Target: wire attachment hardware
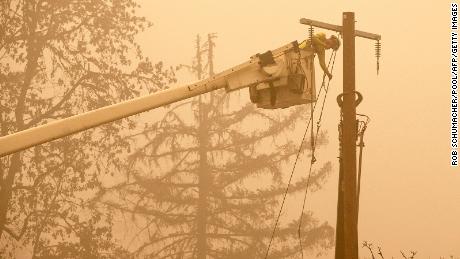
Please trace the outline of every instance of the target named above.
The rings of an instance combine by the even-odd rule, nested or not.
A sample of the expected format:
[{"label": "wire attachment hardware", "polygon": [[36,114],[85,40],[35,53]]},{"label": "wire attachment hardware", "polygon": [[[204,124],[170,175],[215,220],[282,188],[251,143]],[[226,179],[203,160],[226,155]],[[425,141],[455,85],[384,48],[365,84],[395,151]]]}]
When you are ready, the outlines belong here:
[{"label": "wire attachment hardware", "polygon": [[313,48],[313,40],[314,32],[314,28],[311,24],[308,30],[309,32],[309,38],[311,47]]},{"label": "wire attachment hardware", "polygon": [[380,40],[377,40],[375,44],[375,50],[376,62],[377,68],[376,66],[377,72],[377,76],[379,72],[380,63],[379,65],[379,60],[381,56],[381,44]]}]

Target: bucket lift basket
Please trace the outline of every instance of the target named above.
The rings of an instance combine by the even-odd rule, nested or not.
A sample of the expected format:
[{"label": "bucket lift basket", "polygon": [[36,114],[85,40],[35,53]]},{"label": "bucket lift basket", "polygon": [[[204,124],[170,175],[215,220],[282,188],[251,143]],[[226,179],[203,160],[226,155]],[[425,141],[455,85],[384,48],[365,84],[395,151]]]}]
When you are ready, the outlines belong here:
[{"label": "bucket lift basket", "polygon": [[269,109],[286,108],[291,106],[310,103],[315,101],[316,91],[315,86],[314,53],[310,50],[305,50],[297,48],[292,48],[277,56],[272,56],[270,52],[257,55],[261,61],[259,63],[263,72],[268,74],[270,79],[249,87],[250,99],[254,103],[260,108]]}]

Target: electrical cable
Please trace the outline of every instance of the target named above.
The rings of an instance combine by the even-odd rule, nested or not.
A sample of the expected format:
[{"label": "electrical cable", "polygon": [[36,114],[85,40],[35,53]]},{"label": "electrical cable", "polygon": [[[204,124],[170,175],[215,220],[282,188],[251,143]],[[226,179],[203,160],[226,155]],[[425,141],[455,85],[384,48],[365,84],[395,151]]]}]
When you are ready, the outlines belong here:
[{"label": "electrical cable", "polygon": [[[274,237],[279,221],[282,211],[284,207],[285,201],[291,184],[294,171],[295,171],[296,165],[299,157],[309,128],[312,123],[312,118],[310,118],[307,123],[307,126],[304,132],[296,157],[295,161],[293,165],[286,189],[284,193],[282,203],[278,213],[268,246],[267,249],[266,253],[264,258],[267,259]],[[323,75],[323,80],[322,85],[316,97],[316,101],[320,96],[322,90],[325,86],[324,82],[325,78],[325,72]],[[330,64],[332,59],[332,53],[328,63],[328,68]],[[315,103],[313,107],[313,112],[314,112],[316,108],[317,102],[315,102]]]},{"label": "electrical cable", "polygon": [[359,116],[365,117],[367,121],[360,121],[361,125],[363,126],[359,129],[358,134],[360,141],[358,144],[359,148],[358,172],[357,189],[357,212],[359,215],[359,210],[360,194],[361,186],[362,166],[362,162],[364,143],[364,134],[367,128],[368,123],[370,122],[370,118],[368,116],[360,114],[356,114]]},{"label": "electrical cable", "polygon": [[[299,218],[298,233],[299,244],[301,252],[302,258],[304,258],[302,242],[301,233],[301,229],[304,211],[306,203],[306,199],[310,182],[312,169],[314,162],[315,164],[316,158],[314,157],[314,153],[316,146],[317,145],[312,145],[312,156],[308,174],[305,192],[303,201],[302,210]],[[317,122],[317,127],[316,134],[314,140],[315,144],[317,141],[318,135],[320,127],[320,123],[322,118],[323,113],[325,104],[325,100],[326,100],[329,88],[330,82],[332,80],[328,80],[327,88],[326,86],[325,89],[325,94],[323,100],[320,114],[319,118]],[[335,62],[336,54],[337,51],[334,51],[331,55],[331,57],[328,63],[328,69],[332,58],[333,56],[333,62],[331,68],[331,73],[332,73],[334,66]],[[323,81],[322,85],[324,85],[325,76],[325,72],[323,76]]]},{"label": "electrical cable", "polygon": [[308,120],[307,126],[304,132],[303,137],[298,150],[295,161],[292,168],[287,187],[286,188],[283,197],[282,203],[277,216],[275,223],[267,249],[265,256],[265,259],[267,259],[270,249],[276,230],[285,202],[291,183],[294,171],[303,146],[303,144],[309,128],[311,120]]}]

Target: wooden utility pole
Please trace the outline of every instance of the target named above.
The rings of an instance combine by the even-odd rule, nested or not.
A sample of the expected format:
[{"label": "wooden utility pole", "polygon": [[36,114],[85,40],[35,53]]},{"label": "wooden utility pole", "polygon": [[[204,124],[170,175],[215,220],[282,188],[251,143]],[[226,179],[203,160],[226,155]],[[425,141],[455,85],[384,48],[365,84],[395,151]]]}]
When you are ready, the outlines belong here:
[{"label": "wooden utility pole", "polygon": [[[302,18],[300,23],[312,26],[335,31],[341,33],[343,37],[343,92],[341,96],[341,113],[342,119],[339,130],[340,146],[340,161],[337,211],[336,242],[335,259],[358,259],[358,201],[357,190],[356,145],[358,125],[356,118],[356,97],[357,93],[355,87],[355,37],[361,37],[369,39],[376,40],[379,47],[381,36],[376,34],[355,30],[355,18],[353,12],[344,12],[342,16],[342,26],[334,25],[318,21]],[[378,59],[380,55],[380,50],[376,55]]]},{"label": "wooden utility pole", "polygon": [[[335,255],[335,259],[340,259],[345,258],[344,233],[344,207],[343,198],[344,194],[343,181],[343,164],[342,160],[343,154],[342,146],[340,143],[339,170],[338,198],[337,205],[337,217],[336,224]],[[342,139],[341,133],[342,131],[340,126],[339,128],[339,139]]]},{"label": "wooden utility pole", "polygon": [[355,20],[353,12],[345,12],[343,15],[343,25],[342,29],[343,39],[343,95],[342,114],[343,118],[342,131],[342,156],[341,160],[343,172],[342,182],[340,184],[340,188],[343,188],[342,196],[343,205],[341,213],[343,213],[343,235],[344,259],[358,259],[358,253],[357,207],[357,186],[356,153],[357,126],[356,115],[355,90]]}]

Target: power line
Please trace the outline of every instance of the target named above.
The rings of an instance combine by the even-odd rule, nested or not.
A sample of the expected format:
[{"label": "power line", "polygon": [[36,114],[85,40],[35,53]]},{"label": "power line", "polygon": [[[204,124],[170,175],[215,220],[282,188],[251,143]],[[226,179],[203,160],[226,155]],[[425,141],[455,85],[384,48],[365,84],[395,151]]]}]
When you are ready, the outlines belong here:
[{"label": "power line", "polygon": [[[300,143],[292,169],[290,175],[287,186],[284,193],[282,203],[278,213],[268,246],[267,249],[265,256],[265,259],[267,259],[274,237],[279,221],[285,202],[287,196],[292,180],[293,174],[295,170],[305,139],[312,121],[313,117],[310,117],[310,118],[307,123],[307,126],[304,132],[301,143]],[[316,100],[317,100],[324,86],[325,74],[323,76],[323,81],[320,89],[317,95],[317,96]],[[312,109],[312,113],[314,113],[317,103],[316,101],[315,103]],[[332,53],[329,61],[328,64],[329,67],[332,57]],[[311,172],[311,168],[310,166],[310,170]],[[335,55],[334,58],[335,60]],[[329,83],[328,86],[329,88]]]},{"label": "power line", "polygon": [[269,258],[268,257],[269,252],[276,230],[277,226],[279,222],[280,216],[282,212],[287,195],[288,192],[290,187],[293,175],[299,157],[302,149],[303,143],[307,134],[308,130],[310,126],[311,119],[309,120],[308,121],[307,126],[303,135],[303,137],[298,150],[295,161],[293,165],[287,187],[283,196],[283,198],[281,206],[279,210],[277,218],[275,222],[275,225],[273,229],[268,247],[266,252],[265,259]]},{"label": "power line", "polygon": [[[301,233],[302,219],[303,221],[303,214],[306,202],[306,199],[310,182],[312,169],[313,165],[316,160],[314,156],[313,155],[316,148],[316,144],[312,145],[313,149],[312,150],[312,156],[308,174],[306,187],[303,201],[302,210],[299,218],[298,233],[299,244],[301,252],[302,258],[304,258],[302,242]],[[323,100],[320,114],[319,118],[317,122],[317,128],[314,143],[316,143],[318,138],[320,126],[322,124],[320,124],[322,117],[324,109],[325,103],[329,89],[330,81],[332,80],[328,80],[327,88],[326,86],[325,89],[325,94]],[[330,58],[328,65],[328,69],[332,58],[333,58],[333,61],[331,69],[331,73],[332,73],[334,66],[335,62],[336,54],[337,51],[334,51]],[[324,76],[323,74],[323,81],[322,85],[324,85],[325,74]],[[312,131],[313,133],[313,128]]]}]

